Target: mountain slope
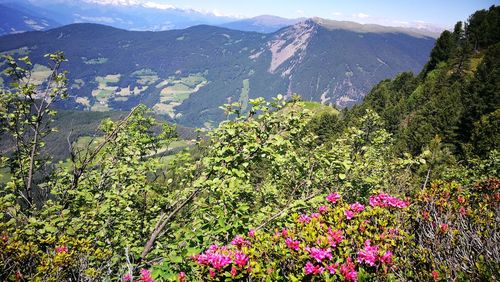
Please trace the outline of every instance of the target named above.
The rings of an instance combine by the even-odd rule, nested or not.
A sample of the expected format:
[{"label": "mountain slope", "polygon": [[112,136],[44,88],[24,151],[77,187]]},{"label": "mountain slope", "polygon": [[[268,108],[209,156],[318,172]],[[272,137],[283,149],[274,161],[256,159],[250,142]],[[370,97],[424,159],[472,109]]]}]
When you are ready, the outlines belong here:
[{"label": "mountain slope", "polygon": [[0,5],[0,18],[2,19],[0,22],[0,35],[23,32],[27,31],[40,30],[44,30],[60,26],[57,22],[42,16],[30,11],[19,9],[12,8],[6,5]]},{"label": "mountain slope", "polygon": [[132,32],[94,24],[74,24],[44,32],[36,32],[0,37],[0,51],[15,55],[27,54],[38,64],[35,68],[39,75],[43,74],[43,54],[59,50],[64,51],[69,61],[65,66],[70,72],[71,97],[61,107],[72,109],[76,108],[96,111],[117,110],[127,110],[139,103],[144,103],[173,121],[190,126],[212,125],[223,119],[223,113],[217,108],[228,101],[241,101],[245,107],[249,98],[263,96],[268,98],[280,93],[286,94],[299,93],[307,100],[321,101],[327,104],[335,104],[341,107],[348,106],[358,101],[379,81],[402,71],[420,72],[435,41],[431,38],[398,32],[380,30],[376,32],[326,28],[315,20],[308,20],[270,34],[238,31],[203,25],[180,30],[157,32]]}]

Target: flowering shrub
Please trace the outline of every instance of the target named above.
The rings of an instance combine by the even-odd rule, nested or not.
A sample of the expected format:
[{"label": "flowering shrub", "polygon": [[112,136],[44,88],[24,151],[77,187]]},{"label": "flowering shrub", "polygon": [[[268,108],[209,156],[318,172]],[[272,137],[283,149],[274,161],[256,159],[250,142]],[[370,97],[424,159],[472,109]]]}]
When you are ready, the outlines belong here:
[{"label": "flowering shrub", "polygon": [[408,241],[409,237],[395,219],[399,215],[404,215],[409,202],[382,193],[371,197],[369,207],[358,203],[346,204],[338,193],[332,193],[326,197],[327,204],[320,207],[318,212],[314,212],[309,215],[304,214],[294,215],[294,224],[288,228],[277,230],[272,234],[259,231],[250,230],[247,237],[238,236],[227,246],[212,245],[208,250],[192,257],[195,264],[197,280],[223,280],[227,278],[238,279],[250,277],[257,279],[265,279],[289,281],[298,281],[316,278],[322,280],[341,279],[347,281],[357,281],[363,279],[391,279],[401,266],[393,251],[404,241]]}]

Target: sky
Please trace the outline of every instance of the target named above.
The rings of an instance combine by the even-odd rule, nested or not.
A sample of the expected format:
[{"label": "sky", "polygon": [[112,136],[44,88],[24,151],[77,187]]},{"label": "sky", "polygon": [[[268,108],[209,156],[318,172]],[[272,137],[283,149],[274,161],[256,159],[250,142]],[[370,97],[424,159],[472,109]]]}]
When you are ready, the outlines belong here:
[{"label": "sky", "polygon": [[467,20],[468,16],[477,10],[489,8],[493,4],[499,4],[499,0],[364,0],[81,0],[88,2],[112,3],[124,5],[138,3],[152,7],[163,8],[174,7],[208,12],[223,16],[240,17],[251,17],[266,14],[290,18],[307,17],[319,17],[337,20],[348,20],[363,23],[375,23],[384,25],[403,26],[414,26],[430,24],[438,27],[451,28],[458,20]]}]

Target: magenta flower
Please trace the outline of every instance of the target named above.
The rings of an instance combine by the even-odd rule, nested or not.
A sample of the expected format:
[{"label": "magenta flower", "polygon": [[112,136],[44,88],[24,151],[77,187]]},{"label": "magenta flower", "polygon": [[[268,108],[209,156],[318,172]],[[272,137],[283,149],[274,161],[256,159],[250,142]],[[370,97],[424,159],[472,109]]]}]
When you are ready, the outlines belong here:
[{"label": "magenta flower", "polygon": [[212,280],[213,279],[214,279],[216,275],[216,273],[213,269],[209,269],[209,274]]},{"label": "magenta flower", "polygon": [[319,212],[320,214],[324,214],[324,213],[328,212],[328,207],[323,205],[319,207]]},{"label": "magenta flower", "polygon": [[122,278],[122,281],[132,281],[132,277],[130,273],[125,274]]},{"label": "magenta flower", "polygon": [[238,235],[232,240],[231,244],[240,248],[245,245],[250,245],[250,242],[246,241],[242,236]]},{"label": "magenta flower", "polygon": [[186,276],[184,272],[181,272],[178,274],[178,278],[179,282],[186,282]]},{"label": "magenta flower", "polygon": [[288,248],[292,249],[293,250],[298,251],[300,248],[300,241],[296,240],[294,240],[291,238],[287,238],[285,241],[286,244]]},{"label": "magenta flower", "polygon": [[328,237],[327,237],[329,244],[333,247],[335,247],[342,242],[343,238],[343,234],[341,230],[332,230],[329,226],[328,231]]},{"label": "magenta flower", "polygon": [[355,267],[350,258],[347,258],[347,260],[345,263],[340,266],[340,272],[342,276],[343,276],[345,281],[348,281],[357,282],[357,272],[355,271]]},{"label": "magenta flower", "polygon": [[344,213],[344,214],[348,220],[352,219],[354,216],[355,215],[353,211],[349,210],[345,210]]},{"label": "magenta flower", "polygon": [[239,266],[241,268],[246,265],[248,261],[248,257],[247,255],[239,251],[234,254],[234,260],[235,264]]},{"label": "magenta flower", "polygon": [[301,223],[305,223],[306,224],[310,222],[311,220],[312,219],[308,216],[303,214],[302,213],[299,217],[298,221]]},{"label": "magenta flower", "polygon": [[318,213],[312,213],[310,217],[313,218],[317,218],[321,215]]},{"label": "magenta flower", "polygon": [[380,259],[381,262],[385,264],[392,264],[392,255],[393,255],[391,251],[386,251],[382,257]]},{"label": "magenta flower", "polygon": [[285,228],[283,228],[281,232],[281,234],[283,237],[287,237],[288,235],[288,230]]},{"label": "magenta flower", "polygon": [[369,200],[370,205],[374,207],[378,206],[383,208],[388,207],[406,208],[409,204],[409,202],[405,201],[402,200],[384,193],[380,193],[379,195],[375,195],[370,197]]},{"label": "magenta flower", "polygon": [[336,193],[332,193],[330,194],[326,197],[326,199],[327,201],[332,203],[334,204],[341,198],[340,194]]},{"label": "magenta flower", "polygon": [[68,252],[68,247],[64,245],[62,246],[60,246],[55,248],[55,252],[58,254],[63,254]]},{"label": "magenta flower", "polygon": [[309,261],[305,264],[304,270],[306,274],[307,275],[311,275],[309,274],[315,275],[323,273],[324,269],[324,268],[318,265],[319,266],[315,266]]},{"label": "magenta flower", "polygon": [[231,259],[229,256],[221,254],[213,254],[211,258],[210,262],[215,269],[220,270],[231,263]]},{"label": "magenta flower", "polygon": [[370,240],[366,240],[364,244],[364,249],[360,250],[358,253],[358,260],[356,260],[360,263],[364,263],[362,262],[369,264],[370,266],[374,266],[377,260],[379,246],[371,246],[371,242]]},{"label": "magenta flower", "polygon": [[329,265],[326,265],[326,269],[331,273],[329,274],[335,274],[336,272],[337,267],[338,269],[338,264],[333,264]]},{"label": "magenta flower", "polygon": [[331,259],[332,257],[331,250],[330,248],[326,249],[316,248],[313,247],[313,248],[306,247],[306,250],[310,255],[313,258],[318,262],[320,262],[324,260],[325,259]]},{"label": "magenta flower", "polygon": [[365,208],[365,206],[357,202],[355,203],[354,203],[350,205],[350,209],[356,213],[358,213],[362,212]]},{"label": "magenta flower", "polygon": [[234,277],[237,275],[237,269],[234,267],[232,267],[230,272],[233,278]]},{"label": "magenta flower", "polygon": [[153,278],[151,277],[151,273],[146,269],[141,269],[140,272],[140,276],[138,281],[147,282],[154,282]]},{"label": "magenta flower", "polygon": [[250,229],[248,232],[248,237],[252,238],[255,237],[255,232],[257,232],[253,229]]}]

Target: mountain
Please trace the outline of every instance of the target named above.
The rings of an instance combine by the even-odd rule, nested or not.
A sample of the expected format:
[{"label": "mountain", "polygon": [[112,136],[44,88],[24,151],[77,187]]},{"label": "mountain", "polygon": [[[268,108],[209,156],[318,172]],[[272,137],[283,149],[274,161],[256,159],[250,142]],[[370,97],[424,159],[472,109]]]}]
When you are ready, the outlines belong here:
[{"label": "mountain", "polygon": [[60,24],[33,11],[29,10],[12,8],[7,5],[0,4],[0,18],[2,19],[0,23],[0,35],[23,32],[27,31],[40,30],[44,30],[60,26]]},{"label": "mountain", "polygon": [[69,70],[70,90],[71,97],[59,106],[65,108],[97,111],[118,110],[128,110],[138,103],[144,103],[172,121],[189,126],[213,126],[225,117],[218,107],[228,101],[241,101],[245,110],[249,98],[262,97],[270,98],[280,93],[288,95],[299,93],[304,99],[345,107],[360,101],[377,82],[403,71],[420,72],[428,57],[435,39],[402,30],[380,27],[375,30],[358,28],[332,28],[332,22],[319,19],[310,19],[270,34],[238,31],[212,26],[202,25],[180,30],[153,32],[127,31],[95,24],[74,24],[42,32],[31,32],[0,37],[0,52],[16,55],[29,55],[35,63],[35,77],[42,77],[46,70],[42,65],[46,63],[43,54],[59,50],[64,51],[69,61],[64,66]]},{"label": "mountain", "polygon": [[237,30],[246,31],[252,31],[264,33],[271,33],[276,31],[282,28],[293,25],[306,19],[301,18],[297,19],[290,19],[269,15],[262,15],[255,17],[226,23],[219,25],[219,26]]}]

